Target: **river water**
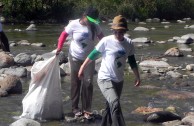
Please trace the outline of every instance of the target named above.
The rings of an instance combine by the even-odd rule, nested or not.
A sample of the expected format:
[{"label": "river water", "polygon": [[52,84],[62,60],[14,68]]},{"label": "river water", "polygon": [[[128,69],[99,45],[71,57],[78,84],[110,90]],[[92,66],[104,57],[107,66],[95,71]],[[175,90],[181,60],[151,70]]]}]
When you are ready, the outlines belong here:
[{"label": "river water", "polygon": [[[170,79],[159,80],[158,77],[145,75],[142,71],[140,71],[142,78],[142,85],[150,85],[154,86],[161,87],[161,89],[153,89],[137,88],[133,86],[133,82],[134,76],[132,73],[126,74],[125,78],[125,82],[121,99],[121,104],[124,116],[127,126],[156,126],[161,124],[152,124],[143,122],[141,117],[131,114],[132,111],[141,106],[150,106],[156,107],[165,108],[171,105],[175,106],[177,109],[177,113],[182,116],[184,112],[194,111],[194,99],[178,100],[170,100],[164,97],[156,95],[156,93],[164,88],[176,91],[185,91],[194,92],[194,85],[187,87],[177,87],[175,88],[172,86],[174,82],[178,81],[183,82],[190,82],[192,83],[194,79],[190,77],[182,79],[176,79],[168,78]],[[54,50],[56,47],[57,40],[59,36],[65,25],[57,25],[59,24],[51,25],[52,24],[38,25],[37,23],[37,31],[25,31],[27,25],[3,25],[4,29],[10,41],[16,42],[22,40],[28,40],[30,43],[39,42],[45,43],[46,47],[41,47],[21,46],[11,47],[11,51],[13,55],[17,55],[18,53],[23,52],[30,54],[42,54]],[[169,25],[168,29],[164,28],[164,24],[158,23],[149,23],[145,25],[140,25],[136,23],[129,23],[129,30],[128,34],[130,34],[131,38],[142,37],[148,37],[155,42],[156,41],[165,41],[175,36],[181,36],[189,33],[193,33],[194,30],[190,29],[184,29],[185,24],[179,24],[175,22],[165,25]],[[21,80],[23,84],[23,93],[20,95],[12,95],[5,97],[0,98],[0,126],[7,126],[17,120],[14,118],[22,114],[22,100],[27,92],[30,79],[28,78],[22,78]],[[136,47],[136,57],[138,61],[145,57],[156,57],[161,55],[168,49],[175,46],[180,46],[173,42],[168,42],[164,44],[153,43],[144,45],[140,47]],[[95,74],[94,84],[93,109],[99,111],[104,108],[105,102],[103,97],[96,83],[96,76]],[[168,63],[173,66],[181,66],[185,67],[186,63],[187,64],[193,63],[193,58],[187,58],[186,56],[187,54],[194,55],[194,52],[184,52],[185,56],[183,57],[172,57],[168,58]],[[87,123],[80,124],[72,123],[69,124],[64,121],[52,121],[42,123],[42,126],[96,126],[100,126],[100,121],[95,121],[97,122],[87,124]],[[62,90],[64,99],[70,96],[70,86],[69,77],[63,77],[61,81],[62,83]],[[133,29],[138,26],[143,26],[149,28],[155,27],[157,29],[147,32],[134,32]],[[64,102],[64,112],[66,113],[70,112],[71,107],[71,103],[69,100]],[[107,35],[111,34],[108,24],[102,23],[102,28],[106,36]],[[194,49],[194,44],[188,46],[188,47]],[[64,52],[67,53],[67,48],[64,48]],[[190,25],[194,23],[191,22],[186,25]],[[17,29],[21,29],[23,31],[17,31]]]}]

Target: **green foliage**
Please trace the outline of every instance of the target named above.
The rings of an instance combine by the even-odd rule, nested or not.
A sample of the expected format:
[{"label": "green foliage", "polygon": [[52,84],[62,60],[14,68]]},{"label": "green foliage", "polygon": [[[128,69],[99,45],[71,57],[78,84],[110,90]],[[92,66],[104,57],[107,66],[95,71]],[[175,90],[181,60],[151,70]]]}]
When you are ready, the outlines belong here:
[{"label": "green foliage", "polygon": [[156,15],[161,18],[170,19],[168,20],[177,19],[181,19],[185,17],[191,17],[193,18],[194,14],[193,16],[194,8],[193,10],[194,5],[194,1],[192,0],[156,0],[157,4],[157,13]]},{"label": "green foliage", "polygon": [[124,15],[126,18],[131,19],[139,18],[141,20],[148,18],[152,18],[157,17],[161,19],[169,19],[167,20],[181,19],[185,17],[189,17],[194,18],[194,0],[0,0],[5,4],[3,16],[6,16],[7,21],[14,22],[24,22],[33,20],[37,21],[56,22],[66,22],[70,19],[81,17],[83,12],[84,12],[85,8],[91,5],[95,6],[99,10],[101,18],[106,19],[112,18],[117,15],[120,14]]}]

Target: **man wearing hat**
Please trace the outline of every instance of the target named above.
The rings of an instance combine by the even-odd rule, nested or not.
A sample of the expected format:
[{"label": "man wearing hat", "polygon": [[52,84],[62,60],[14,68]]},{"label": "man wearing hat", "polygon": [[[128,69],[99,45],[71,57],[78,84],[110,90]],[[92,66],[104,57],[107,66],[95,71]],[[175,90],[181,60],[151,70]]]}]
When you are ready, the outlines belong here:
[{"label": "man wearing hat", "polygon": [[135,86],[139,86],[140,84],[140,79],[138,69],[135,58],[134,53],[134,48],[133,44],[130,39],[124,36],[124,35],[128,29],[127,22],[125,18],[121,15],[117,15],[113,20],[113,23],[111,27],[113,31],[113,35],[110,35],[103,38],[100,41],[96,46],[94,50],[89,54],[87,58],[81,66],[78,75],[79,79],[83,76],[85,76],[83,71],[88,65],[88,64],[92,63],[99,54],[101,54],[102,58],[101,66],[98,73],[98,85],[102,93],[106,100],[106,108],[104,112],[103,111],[103,116],[101,126],[125,126],[125,122],[122,113],[120,103],[120,98],[124,81],[124,72],[126,61],[128,58],[128,62],[132,69],[134,73],[135,77]]},{"label": "man wearing hat", "polygon": [[[7,37],[3,31],[2,27],[2,23],[0,21],[0,49],[4,50],[2,51],[10,52],[9,43]],[[0,16],[2,14],[2,10],[4,6],[4,5],[1,1],[0,4]]]},{"label": "man wearing hat", "polygon": [[[99,24],[98,18],[99,14],[97,9],[91,6],[86,9],[86,10],[83,14],[83,16],[79,19],[71,20],[67,26],[66,26],[64,31],[61,34],[58,40],[58,45],[56,54],[58,54],[62,49],[63,45],[68,35],[72,36],[71,44],[70,45],[69,50],[69,54],[68,56],[70,65],[71,73],[70,72],[71,80],[71,91],[72,111],[76,117],[84,115],[83,116],[88,119],[92,118],[91,117],[90,115],[91,113],[92,100],[93,92],[93,77],[95,65],[94,63],[90,64],[85,70],[86,76],[84,77],[80,80],[77,75],[80,67],[83,62],[91,51],[94,49],[96,38],[99,40],[104,36],[100,27]],[[80,109],[79,104],[79,100],[81,96],[81,100],[82,106]]]}]

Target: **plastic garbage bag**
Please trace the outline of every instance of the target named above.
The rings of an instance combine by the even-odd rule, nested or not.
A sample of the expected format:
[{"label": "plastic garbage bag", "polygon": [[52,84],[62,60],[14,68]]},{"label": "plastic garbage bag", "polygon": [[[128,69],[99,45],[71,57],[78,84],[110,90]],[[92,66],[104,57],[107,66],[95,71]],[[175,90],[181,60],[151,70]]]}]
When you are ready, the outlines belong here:
[{"label": "plastic garbage bag", "polygon": [[28,118],[38,120],[58,120],[63,119],[63,105],[62,101],[61,82],[60,73],[59,60],[58,56],[54,56],[44,61],[39,61],[34,64],[31,69],[31,81],[29,86],[29,90],[28,92],[22,101],[23,107],[23,112],[21,116],[19,117],[24,118]]}]

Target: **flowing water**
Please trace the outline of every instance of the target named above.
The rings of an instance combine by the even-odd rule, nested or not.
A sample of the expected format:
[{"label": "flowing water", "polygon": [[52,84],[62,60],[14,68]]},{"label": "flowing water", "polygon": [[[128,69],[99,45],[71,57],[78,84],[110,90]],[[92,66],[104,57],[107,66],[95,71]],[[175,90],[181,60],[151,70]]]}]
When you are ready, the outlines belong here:
[{"label": "flowing water", "polygon": [[[162,89],[151,89],[137,88],[133,86],[134,75],[131,73],[125,75],[125,82],[121,99],[121,103],[122,109],[127,126],[156,126],[161,124],[155,124],[147,123],[143,122],[140,116],[131,114],[132,111],[141,106],[149,106],[165,108],[171,105],[176,106],[178,115],[179,114],[182,116],[184,112],[194,111],[194,99],[180,100],[170,100],[166,98],[156,95],[156,93]],[[10,41],[17,42],[21,40],[28,40],[30,43],[39,42],[45,43],[46,47],[41,47],[21,46],[11,47],[11,51],[13,55],[17,55],[18,53],[23,52],[30,54],[42,54],[54,50],[56,47],[57,40],[59,36],[65,25],[49,25],[51,24],[39,25],[37,24],[38,31],[25,31],[26,25],[4,25],[4,29]],[[168,29],[164,29],[164,24],[158,23],[149,23],[145,25],[140,25],[149,28],[155,27],[157,29],[146,32],[134,32],[133,29],[139,25],[135,23],[130,23],[129,26],[130,31],[127,33],[131,35],[131,38],[142,37],[148,37],[154,41],[165,41],[175,36],[181,36],[188,33],[193,33],[194,30],[190,29],[184,29],[185,24],[170,23]],[[21,80],[23,84],[23,93],[19,95],[12,95],[5,97],[0,98],[0,126],[7,126],[17,120],[14,118],[22,114],[22,100],[27,92],[30,78],[22,78]],[[175,88],[171,85],[176,81],[180,81],[193,82],[194,79],[192,77],[181,79],[170,79],[159,80],[158,77],[148,77],[140,71],[142,78],[142,85],[150,85],[173,90],[180,91],[187,91],[194,92],[194,85],[187,87],[179,87]],[[168,49],[175,46],[180,46],[173,42],[169,42],[164,44],[159,44],[155,43],[144,45],[141,47],[136,47],[136,57],[139,62],[142,58],[150,56],[152,57],[159,56],[165,52]],[[96,83],[96,76],[95,74],[94,85],[93,109],[98,111],[104,108],[105,102],[103,97]],[[41,126],[99,126],[101,121],[97,121],[93,123],[85,123],[81,124],[71,123],[69,124],[64,121],[50,121],[46,122],[43,122]],[[186,64],[193,63],[193,58],[188,58],[185,56],[183,57],[172,57],[168,58],[168,63],[173,66],[181,66],[185,67]],[[63,77],[61,83],[62,81],[62,91],[65,99],[70,95],[70,86],[69,77]],[[66,113],[70,112],[71,108],[71,103],[69,100],[64,102],[64,112]],[[102,23],[102,28],[106,36],[107,35],[111,34],[109,27],[106,23]],[[194,55],[193,52],[184,52],[185,55],[189,54]],[[194,49],[194,44],[188,46],[188,47]],[[15,31],[20,28],[23,31]],[[67,52],[67,48],[64,48],[64,52]],[[188,25],[192,25],[191,21]]]}]

